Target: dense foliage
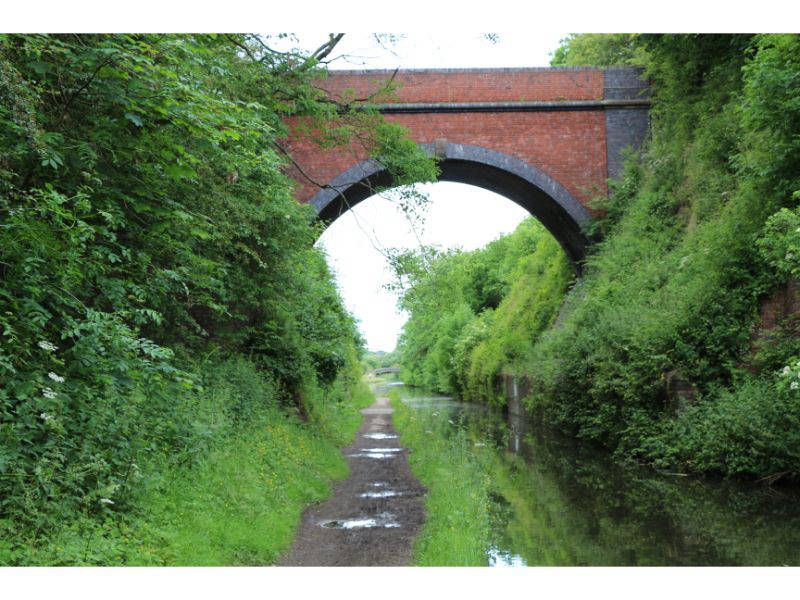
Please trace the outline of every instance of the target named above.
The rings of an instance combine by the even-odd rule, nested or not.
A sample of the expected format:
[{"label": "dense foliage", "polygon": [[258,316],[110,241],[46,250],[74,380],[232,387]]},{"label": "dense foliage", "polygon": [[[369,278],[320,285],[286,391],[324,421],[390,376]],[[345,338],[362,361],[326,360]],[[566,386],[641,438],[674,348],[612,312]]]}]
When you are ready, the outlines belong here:
[{"label": "dense foliage", "polygon": [[[639,37],[654,92],[652,140],[641,161],[632,160],[607,201],[608,217],[601,225],[607,236],[587,262],[585,279],[560,327],[543,335],[530,352],[524,370],[537,390],[531,400],[547,420],[579,436],[607,444],[621,457],[635,458],[664,467],[756,476],[800,473],[800,395],[776,373],[777,366],[795,362],[799,348],[790,336],[782,346],[770,348],[769,361],[750,360],[759,350],[752,340],[758,328],[759,302],[788,279],[794,257],[792,220],[787,212],[772,213],[796,203],[793,193],[800,188],[798,165],[800,38],[793,35],[663,35]],[[675,396],[669,385],[679,379],[692,393]]]},{"label": "dense foliage", "polygon": [[[0,525],[46,532],[55,523],[80,513],[100,516],[127,509],[140,481],[134,474],[152,462],[188,463],[198,458],[220,430],[243,426],[273,400],[308,414],[310,397],[343,398],[339,374],[357,362],[361,343],[352,317],[345,311],[322,256],[311,247],[319,232],[312,210],[295,202],[280,145],[288,117],[303,117],[309,132],[324,131],[327,146],[358,140],[400,180],[435,177],[434,165],[396,127],[383,123],[379,115],[328,100],[312,81],[324,75],[313,57],[272,52],[261,37],[246,35],[5,35],[0,37]],[[208,366],[235,356],[248,356],[273,392],[256,399],[232,395],[212,408],[205,404]]]},{"label": "dense foliage", "polygon": [[571,34],[560,41],[561,45],[552,53],[551,66],[614,66],[628,64],[638,64],[643,59],[643,51],[637,43],[637,34]]},{"label": "dense foliage", "polygon": [[399,360],[396,352],[375,351],[373,352],[367,352],[362,359],[362,363],[367,371],[381,368],[395,368],[399,367]]},{"label": "dense foliage", "polygon": [[410,313],[398,346],[405,382],[437,391],[502,403],[500,373],[523,356],[525,348],[555,320],[567,285],[572,277],[572,269],[557,242],[537,221],[529,217],[513,233],[492,242],[485,248],[469,252],[457,250],[440,251],[429,248],[396,256],[394,260],[402,294],[399,305]]},{"label": "dense foliage", "polygon": [[[126,498],[127,510],[121,510],[118,504],[106,505],[102,514],[65,513],[65,519],[43,531],[24,528],[6,530],[0,540],[0,565],[260,565],[273,563],[291,544],[302,510],[312,502],[321,500],[330,493],[330,480],[347,476],[347,465],[338,448],[349,442],[363,419],[357,410],[375,401],[367,386],[359,382],[361,374],[357,364],[339,374],[336,384],[326,389],[319,388],[306,399],[310,417],[305,421],[282,408],[275,384],[248,359],[234,358],[203,368],[204,392],[196,397],[200,408],[193,416],[195,429],[204,431],[190,461],[180,464],[176,456],[164,456],[132,469],[131,496]],[[253,415],[246,423],[230,418],[232,406]]]},{"label": "dense foliage", "polygon": [[[602,237],[587,259],[580,284],[569,292],[556,326],[551,326],[567,281],[558,269],[504,280],[495,264],[484,273],[467,267],[474,262],[488,265],[493,252],[447,255],[428,262],[426,275],[415,275],[400,304],[412,312],[400,345],[408,382],[491,400],[492,376],[507,369],[528,379],[533,389],[526,402],[544,422],[613,450],[617,457],[670,469],[776,479],[800,476],[800,333],[796,285],[800,264],[800,35],[596,35],[580,34],[565,39],[552,64],[642,64],[653,89],[651,137],[641,157],[631,156],[620,179],[610,182],[610,196],[594,200],[605,216],[592,225]],[[769,299],[788,296],[793,312],[777,325],[761,319],[760,310]],[[516,313],[509,308],[515,293],[528,299]]]}]

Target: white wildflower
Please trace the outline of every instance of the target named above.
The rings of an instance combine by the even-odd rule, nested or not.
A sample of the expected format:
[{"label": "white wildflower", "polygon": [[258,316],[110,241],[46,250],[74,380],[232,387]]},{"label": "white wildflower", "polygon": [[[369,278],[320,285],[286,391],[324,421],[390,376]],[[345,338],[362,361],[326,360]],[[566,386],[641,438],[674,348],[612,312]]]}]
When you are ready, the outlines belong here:
[{"label": "white wildflower", "polygon": [[791,374],[791,370],[789,366],[788,365],[784,367],[781,373],[782,376],[788,376]]},{"label": "white wildflower", "polygon": [[52,351],[50,352],[57,350],[57,346],[48,341],[43,340],[38,342],[38,346],[43,349],[47,351]]},{"label": "white wildflower", "polygon": [[288,221],[291,218],[290,215],[286,214],[285,217]]},{"label": "white wildflower", "polygon": [[790,388],[793,390],[800,388],[800,383],[799,383],[796,381],[792,381],[790,385]]},{"label": "white wildflower", "polygon": [[42,393],[46,398],[51,399],[55,398],[58,395],[55,391],[48,387],[47,387],[42,390]]},{"label": "white wildflower", "polygon": [[52,380],[59,383],[63,383],[64,381],[64,377],[62,377],[53,372],[48,372],[48,377]]},{"label": "white wildflower", "polygon": [[112,505],[115,503],[110,499],[106,498],[102,498],[99,501],[100,503]]},{"label": "white wildflower", "polygon": [[46,422],[50,421],[54,418],[51,416],[44,412],[43,411],[40,415],[40,419],[41,418]]}]

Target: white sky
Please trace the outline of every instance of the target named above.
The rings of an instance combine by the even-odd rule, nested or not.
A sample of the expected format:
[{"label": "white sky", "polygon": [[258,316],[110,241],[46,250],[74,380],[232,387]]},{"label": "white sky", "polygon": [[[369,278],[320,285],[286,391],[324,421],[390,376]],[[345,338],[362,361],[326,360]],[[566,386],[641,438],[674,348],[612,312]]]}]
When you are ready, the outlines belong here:
[{"label": "white sky", "polygon": [[[397,37],[394,43],[380,45],[370,33],[346,34],[338,45],[329,65],[329,69],[349,69],[360,68],[379,69],[414,68],[505,67],[549,67],[550,56],[566,33],[543,33],[539,32],[500,34],[496,43],[491,41],[482,33],[475,31],[456,31],[435,34],[430,32],[426,33],[393,34]],[[316,40],[326,40],[324,35],[317,34]]]},{"label": "white sky", "polygon": [[[396,297],[381,287],[392,279],[383,255],[375,248],[416,248],[420,243],[401,212],[392,202],[374,196],[359,204],[336,220],[325,232],[318,243],[324,247],[347,308],[359,321],[359,326],[370,350],[392,351],[407,315],[396,309]],[[383,48],[368,34],[346,35],[337,47],[337,57],[330,64],[330,69],[377,68],[424,68],[549,66],[550,54],[557,48],[565,33],[501,35],[495,44],[479,33],[449,32],[445,35],[411,34],[403,36],[387,49]],[[447,181],[418,187],[428,193],[431,200],[423,232],[417,231],[420,242],[448,248],[457,246],[469,250],[481,247],[503,234],[511,232],[529,213],[504,197],[476,187]],[[325,35],[299,35],[300,47],[314,48]]]},{"label": "white sky", "polygon": [[[419,244],[407,220],[396,204],[376,196],[362,202],[333,222],[317,243],[323,246],[347,307],[360,321],[359,326],[370,350],[393,350],[400,330],[408,316],[396,310],[396,296],[381,288],[392,279],[390,271],[383,256],[376,248],[416,248]],[[450,182],[417,186],[428,192],[432,202],[426,214],[424,229],[415,228],[422,244],[436,244],[443,248],[460,247],[467,251],[479,248],[503,234],[511,232],[528,214],[526,210],[501,196],[473,186]]]}]

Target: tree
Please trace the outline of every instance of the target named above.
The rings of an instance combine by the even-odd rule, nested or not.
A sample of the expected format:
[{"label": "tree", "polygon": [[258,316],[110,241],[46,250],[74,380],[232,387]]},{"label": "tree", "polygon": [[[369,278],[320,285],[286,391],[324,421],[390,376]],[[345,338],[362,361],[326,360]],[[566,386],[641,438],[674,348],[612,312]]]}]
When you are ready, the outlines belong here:
[{"label": "tree", "polygon": [[0,518],[34,519],[37,509],[47,513],[55,496],[71,509],[97,509],[97,494],[131,484],[130,468],[153,457],[178,455],[199,442],[194,422],[198,403],[193,391],[202,377],[200,356],[248,356],[281,389],[284,402],[302,403],[304,389],[329,385],[363,344],[319,252],[312,247],[320,228],[312,209],[294,201],[286,154],[279,148],[288,117],[307,118],[332,135],[329,143],[348,144],[352,135],[366,140],[374,156],[390,164],[399,181],[435,172],[433,161],[376,113],[358,108],[359,100],[332,99],[314,83],[326,73],[320,66],[342,36],[334,34],[312,54],[273,51],[268,38],[255,35],[0,35],[0,493]]},{"label": "tree", "polygon": [[556,49],[550,62],[551,66],[599,66],[597,67],[620,65],[641,64],[644,60],[644,56],[637,43],[637,34],[571,34],[560,41],[560,47]]}]

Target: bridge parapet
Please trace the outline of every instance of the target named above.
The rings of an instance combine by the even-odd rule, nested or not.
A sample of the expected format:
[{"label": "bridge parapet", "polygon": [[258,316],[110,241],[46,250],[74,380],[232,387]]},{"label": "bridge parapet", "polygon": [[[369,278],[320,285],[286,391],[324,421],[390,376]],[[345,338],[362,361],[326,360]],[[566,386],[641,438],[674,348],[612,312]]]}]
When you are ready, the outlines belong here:
[{"label": "bridge parapet", "polygon": [[554,101],[563,100],[600,100],[604,98],[604,71],[596,68],[523,68],[477,69],[456,69],[363,70],[351,70],[331,71],[327,78],[319,82],[319,86],[335,96],[343,97],[367,98],[382,88],[390,78],[397,90],[391,99],[382,99],[381,102],[401,103]]},{"label": "bridge parapet", "polygon": [[378,375],[392,373],[398,373],[402,370],[399,368],[378,368],[380,369],[375,369],[371,372],[375,375]]}]

